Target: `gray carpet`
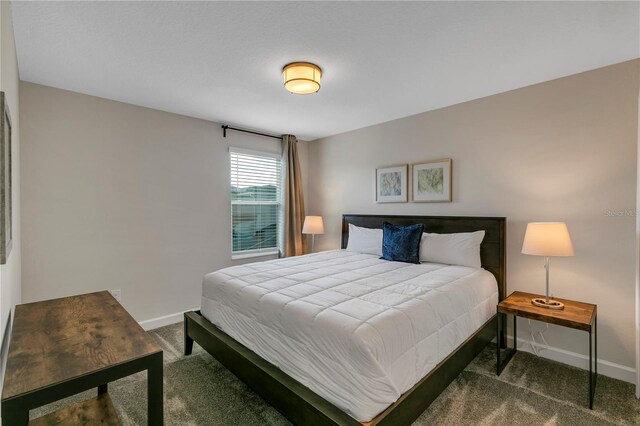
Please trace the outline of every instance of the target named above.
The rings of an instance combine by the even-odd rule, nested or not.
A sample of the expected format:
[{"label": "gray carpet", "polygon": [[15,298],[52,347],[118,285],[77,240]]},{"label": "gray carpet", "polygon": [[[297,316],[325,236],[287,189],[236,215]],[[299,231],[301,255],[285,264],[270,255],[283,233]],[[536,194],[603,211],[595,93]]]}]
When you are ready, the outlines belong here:
[{"label": "gray carpet", "polygon": [[[416,421],[416,425],[640,425],[640,402],[635,398],[633,385],[602,376],[598,380],[594,410],[587,409],[587,372],[519,351],[499,378],[495,374],[495,353],[493,347],[487,347]],[[182,356],[182,323],[150,331],[164,351],[165,369],[165,425],[286,425],[290,423],[196,344],[192,356]],[[146,373],[141,373],[110,384],[109,392],[124,425],[146,425]],[[95,396],[95,391],[87,392],[30,412],[33,418],[69,404]]]}]

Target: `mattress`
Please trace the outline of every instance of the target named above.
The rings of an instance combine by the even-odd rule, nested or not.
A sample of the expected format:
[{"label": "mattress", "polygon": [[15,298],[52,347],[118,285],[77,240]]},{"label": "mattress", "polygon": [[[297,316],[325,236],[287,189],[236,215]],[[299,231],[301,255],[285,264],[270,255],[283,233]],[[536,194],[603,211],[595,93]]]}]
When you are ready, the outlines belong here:
[{"label": "mattress", "polygon": [[373,255],[337,250],[231,267],[204,276],[201,312],[203,316],[233,338],[359,421],[368,421],[392,404],[494,315],[498,298],[497,282],[491,273],[483,269],[429,263],[411,264],[381,260]]}]

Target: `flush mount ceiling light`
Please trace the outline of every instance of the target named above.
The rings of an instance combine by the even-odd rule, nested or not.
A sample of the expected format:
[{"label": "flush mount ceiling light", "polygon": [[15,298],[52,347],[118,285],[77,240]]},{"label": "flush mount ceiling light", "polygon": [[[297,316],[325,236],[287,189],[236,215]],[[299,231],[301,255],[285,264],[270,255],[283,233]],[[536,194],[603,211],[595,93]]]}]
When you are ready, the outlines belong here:
[{"label": "flush mount ceiling light", "polygon": [[283,69],[284,85],[286,89],[292,93],[299,94],[309,94],[318,92],[320,89],[320,82],[322,75],[322,70],[317,65],[304,62],[296,62],[286,65]]}]

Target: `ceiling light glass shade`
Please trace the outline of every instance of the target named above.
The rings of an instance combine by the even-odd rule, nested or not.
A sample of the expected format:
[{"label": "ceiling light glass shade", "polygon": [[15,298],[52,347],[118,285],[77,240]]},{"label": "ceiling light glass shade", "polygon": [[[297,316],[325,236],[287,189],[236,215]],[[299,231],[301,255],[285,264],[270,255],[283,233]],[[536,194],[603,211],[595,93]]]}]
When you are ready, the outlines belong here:
[{"label": "ceiling light glass shade", "polygon": [[304,62],[297,62],[286,65],[283,69],[284,85],[286,89],[292,93],[299,94],[309,94],[318,92],[320,88],[320,82],[322,75],[322,70],[316,65]]}]

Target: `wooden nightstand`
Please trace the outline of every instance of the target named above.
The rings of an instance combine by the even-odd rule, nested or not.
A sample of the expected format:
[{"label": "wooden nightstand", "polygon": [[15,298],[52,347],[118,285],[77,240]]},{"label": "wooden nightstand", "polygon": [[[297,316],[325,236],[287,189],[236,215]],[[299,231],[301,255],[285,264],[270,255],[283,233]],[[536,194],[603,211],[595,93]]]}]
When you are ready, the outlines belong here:
[{"label": "wooden nightstand", "polygon": [[[516,318],[520,317],[554,324],[588,332],[589,336],[589,374],[588,378],[589,400],[589,408],[592,409],[597,379],[597,305],[563,299],[553,298],[565,304],[565,308],[561,310],[554,310],[535,306],[531,303],[531,299],[544,296],[516,291],[497,305],[498,316],[497,321],[497,375],[500,375],[505,366],[517,351],[517,333]],[[506,321],[506,315],[513,315],[514,319],[513,334],[513,348],[507,350],[504,358],[501,362],[501,338]],[[504,346],[507,342],[502,342]]]}]

